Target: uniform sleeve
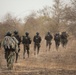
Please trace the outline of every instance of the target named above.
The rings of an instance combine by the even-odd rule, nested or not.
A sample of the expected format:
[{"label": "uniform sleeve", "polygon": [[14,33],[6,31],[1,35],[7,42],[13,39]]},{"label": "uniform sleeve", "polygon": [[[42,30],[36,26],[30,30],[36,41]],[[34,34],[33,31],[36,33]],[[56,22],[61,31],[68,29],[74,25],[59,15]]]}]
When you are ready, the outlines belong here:
[{"label": "uniform sleeve", "polygon": [[19,43],[17,39],[14,37],[13,38],[15,41],[17,45]]},{"label": "uniform sleeve", "polygon": [[40,36],[40,38],[40,43],[42,40]]},{"label": "uniform sleeve", "polygon": [[53,39],[53,36],[51,34],[51,39]]},{"label": "uniform sleeve", "polygon": [[32,41],[30,37],[29,38],[29,43],[30,45]]}]

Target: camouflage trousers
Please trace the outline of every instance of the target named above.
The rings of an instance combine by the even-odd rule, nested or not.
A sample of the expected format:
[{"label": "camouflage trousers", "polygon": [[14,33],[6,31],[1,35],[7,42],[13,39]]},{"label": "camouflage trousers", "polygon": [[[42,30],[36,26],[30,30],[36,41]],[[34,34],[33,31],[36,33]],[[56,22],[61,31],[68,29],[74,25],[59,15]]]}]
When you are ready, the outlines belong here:
[{"label": "camouflage trousers", "polygon": [[8,69],[13,69],[13,65],[15,57],[15,52],[10,51],[10,52],[7,53],[7,58],[6,56],[7,64]]},{"label": "camouflage trousers", "polygon": [[61,39],[61,43],[63,47],[66,46],[66,45],[68,41],[67,39]]},{"label": "camouflage trousers", "polygon": [[17,63],[19,56],[20,49],[20,45],[19,44],[17,49],[18,51],[16,53],[16,58],[15,63]]}]

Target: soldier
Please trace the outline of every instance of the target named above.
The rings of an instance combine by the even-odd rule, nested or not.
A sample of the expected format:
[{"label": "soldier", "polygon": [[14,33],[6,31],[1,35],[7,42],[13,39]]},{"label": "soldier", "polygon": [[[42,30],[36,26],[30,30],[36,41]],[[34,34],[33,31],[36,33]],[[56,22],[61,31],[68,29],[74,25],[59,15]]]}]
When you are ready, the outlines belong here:
[{"label": "soldier", "polygon": [[27,35],[25,36],[23,36],[22,42],[24,47],[23,58],[24,60],[25,58],[25,56],[26,50],[29,58],[29,52],[30,48],[31,40],[29,36],[29,33],[28,32],[24,33]]},{"label": "soldier", "polygon": [[41,37],[40,37],[38,32],[37,32],[33,39],[34,45],[34,55],[36,55],[36,47],[37,49],[37,54],[39,54],[40,46],[41,41]]},{"label": "soldier", "polygon": [[54,38],[56,47],[57,51],[60,44],[60,34],[58,33],[57,32],[54,36]]},{"label": "soldier", "polygon": [[14,58],[15,56],[15,52],[18,52],[18,42],[15,37],[12,37],[10,32],[7,32],[7,33],[2,42],[2,45],[5,51],[5,58],[7,62],[7,65],[8,69],[13,69]]},{"label": "soldier", "polygon": [[49,31],[45,37],[46,43],[46,49],[49,45],[49,50],[50,52],[51,43],[52,45],[51,41],[53,37],[52,36],[50,33]]},{"label": "soldier", "polygon": [[68,41],[67,36],[68,38],[68,34],[66,32],[62,32],[61,37],[61,43],[63,47],[65,47]]},{"label": "soldier", "polygon": [[20,51],[20,48],[21,38],[18,33],[18,31],[14,31],[14,35],[13,35],[18,41],[18,46],[19,50],[18,48],[18,53],[16,53],[16,61],[15,61],[17,64],[18,56],[20,55],[18,55]]}]

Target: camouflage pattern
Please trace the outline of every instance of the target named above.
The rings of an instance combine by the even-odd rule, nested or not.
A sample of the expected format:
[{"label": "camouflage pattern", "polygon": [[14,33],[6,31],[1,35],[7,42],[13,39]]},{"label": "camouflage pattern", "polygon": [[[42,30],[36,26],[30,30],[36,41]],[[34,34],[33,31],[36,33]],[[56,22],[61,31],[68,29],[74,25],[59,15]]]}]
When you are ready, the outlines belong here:
[{"label": "camouflage pattern", "polygon": [[[7,62],[7,67],[8,67],[8,69],[13,69],[14,58],[15,59],[15,53],[17,53],[18,52],[18,42],[15,37],[11,37],[11,36],[5,36],[4,40],[3,41],[2,45],[4,47],[4,50],[5,50],[5,58]],[[5,40],[6,37],[10,37],[9,39],[10,43],[8,43],[8,41],[7,42]],[[9,45],[12,43],[12,46]],[[13,43],[12,42],[13,42]],[[8,43],[8,44],[7,44]]]},{"label": "camouflage pattern", "polygon": [[13,36],[17,39],[18,43],[18,52],[16,52],[16,61],[15,62],[17,63],[18,58],[20,50],[20,48],[21,38],[18,33],[18,31],[14,31],[14,35]]},{"label": "camouflage pattern", "polygon": [[5,36],[5,38],[4,38],[2,43],[3,43],[4,48],[7,48],[7,46],[9,50],[11,46],[14,50],[15,48],[15,44],[14,46],[15,42],[10,36]]},{"label": "camouflage pattern", "polygon": [[13,69],[13,65],[15,57],[15,52],[11,52],[8,54],[7,61],[7,65],[8,69]]}]

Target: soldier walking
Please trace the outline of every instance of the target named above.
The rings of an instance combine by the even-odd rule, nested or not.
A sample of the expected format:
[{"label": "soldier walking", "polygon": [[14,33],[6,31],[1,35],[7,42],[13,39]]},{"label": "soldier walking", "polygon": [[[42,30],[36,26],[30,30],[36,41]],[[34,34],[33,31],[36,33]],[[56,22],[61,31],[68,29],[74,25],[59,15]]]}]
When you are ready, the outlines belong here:
[{"label": "soldier walking", "polygon": [[20,48],[21,38],[18,33],[18,31],[14,31],[14,35],[13,35],[18,41],[18,53],[16,53],[16,61],[15,62],[17,63],[18,58],[20,50]]},{"label": "soldier walking", "polygon": [[41,38],[38,32],[37,32],[33,39],[34,45],[34,55],[36,55],[36,48],[37,50],[37,54],[39,54],[40,47],[41,39]]},{"label": "soldier walking", "polygon": [[[47,35],[45,36],[45,40],[46,40],[46,48],[49,47],[49,51],[50,51],[51,45],[52,44],[51,41],[53,37],[52,37],[52,35],[50,34],[50,32],[47,33]],[[46,49],[46,50],[48,50]]]},{"label": "soldier walking", "polygon": [[22,42],[24,47],[23,58],[24,60],[25,58],[25,56],[26,50],[29,58],[29,53],[31,41],[31,37],[30,39],[29,34],[28,32],[24,33],[27,35],[23,36]]},{"label": "soldier walking", "polygon": [[54,37],[56,48],[58,50],[60,43],[60,34],[58,33],[57,32],[54,36]]},{"label": "soldier walking", "polygon": [[61,35],[61,43],[63,47],[65,47],[68,41],[68,34],[66,32],[62,32]]},{"label": "soldier walking", "polygon": [[2,42],[2,45],[4,49],[5,54],[5,58],[7,62],[7,65],[8,69],[13,69],[13,65],[14,61],[15,57],[14,59],[15,55],[15,53],[19,52],[18,51],[18,42],[16,38],[11,36],[11,33],[9,32],[8,31]]}]

